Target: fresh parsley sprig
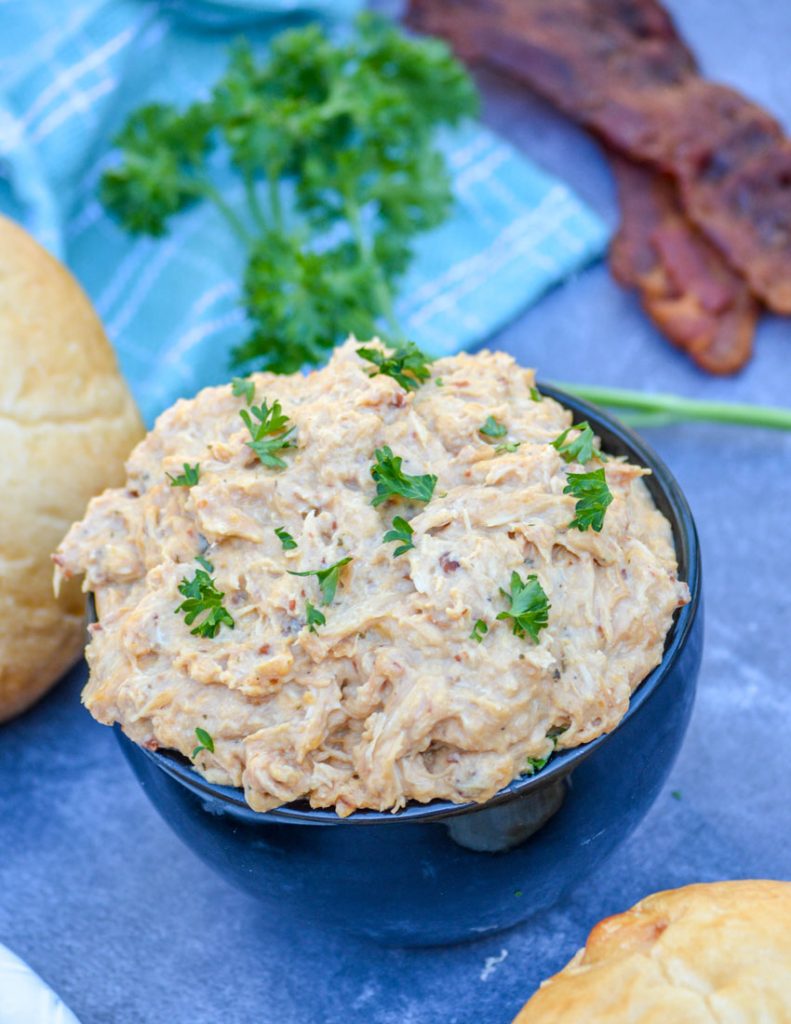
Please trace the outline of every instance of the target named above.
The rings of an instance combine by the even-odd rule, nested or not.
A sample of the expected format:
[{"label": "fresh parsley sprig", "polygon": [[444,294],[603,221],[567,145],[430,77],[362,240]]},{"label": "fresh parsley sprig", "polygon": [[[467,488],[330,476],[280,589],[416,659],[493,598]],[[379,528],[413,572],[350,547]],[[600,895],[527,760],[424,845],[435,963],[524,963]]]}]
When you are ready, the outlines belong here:
[{"label": "fresh parsley sprig", "polygon": [[[594,459],[603,460],[603,455],[596,445],[596,438],[587,420],[566,429],[555,439],[551,443],[566,463],[577,462],[583,466]],[[572,441],[567,440],[571,431],[578,431],[577,435]]]},{"label": "fresh parsley sprig", "polygon": [[410,475],[401,471],[402,457],[395,455],[387,445],[375,451],[375,460],[370,473],[376,484],[376,495],[370,503],[375,507],[390,499],[399,497],[424,503],[431,500],[438,477],[432,474]]},{"label": "fresh parsley sprig", "polygon": [[316,576],[322,597],[321,604],[325,606],[331,604],[335,596],[341,572],[344,567],[352,561],[352,556],[347,556],[332,565],[319,570],[298,571],[288,570],[291,575],[302,577]]},{"label": "fresh parsley sprig", "polygon": [[280,403],[276,400],[270,408],[265,399],[261,406],[251,405],[249,409],[240,410],[240,415],[253,439],[245,444],[255,452],[263,465],[273,468],[286,468],[286,463],[277,453],[296,446],[290,439],[295,431],[295,427],[288,428],[289,417],[283,413]]},{"label": "fresh parsley sprig", "polygon": [[575,516],[568,528],[575,528],[583,532],[591,528],[596,532],[601,532],[607,509],[614,499],[608,487],[604,467],[587,473],[568,473],[567,478],[567,486],[563,489],[563,494],[570,494],[577,498],[575,506]]},{"label": "fresh parsley sprig", "polygon": [[414,531],[410,524],[401,516],[395,516],[392,521],[392,528],[386,532],[383,538],[383,543],[398,542],[399,546],[394,549],[393,553],[393,557],[399,557],[415,547],[412,539]]},{"label": "fresh parsley sprig", "polygon": [[514,635],[521,637],[528,635],[537,643],[540,631],[548,626],[548,613],[551,606],[536,574],[528,575],[527,580],[523,581],[517,571],[512,571],[509,592],[501,588],[501,592],[509,602],[509,607],[497,615],[497,620],[511,620]]},{"label": "fresh parsley sprig", "polygon": [[[410,264],[415,237],[446,219],[453,202],[447,163],[436,142],[436,129],[476,113],[477,95],[469,75],[439,40],[412,38],[381,17],[366,12],[357,19],[354,32],[335,42],[316,23],[275,35],[264,59],[259,61],[247,43],[233,49],[228,66],[207,99],[183,109],[156,103],[133,112],[115,141],[121,160],[102,177],[100,196],[107,209],[131,232],[162,236],[177,214],[200,201],[212,203],[248,252],[242,288],[251,333],[233,354],[238,365],[255,364],[281,373],[324,360],[329,349],[349,334],[372,337],[381,321],[396,341],[401,336],[393,314],[393,291]],[[216,150],[221,150],[239,179],[245,197],[243,209],[230,205],[215,180]],[[284,214],[285,194],[293,195],[295,208]]]},{"label": "fresh parsley sprig", "polygon": [[378,367],[370,376],[381,374],[389,376],[395,380],[408,392],[417,390],[430,376],[429,364],[431,360],[413,342],[395,348],[389,356],[377,348],[363,347],[357,349],[358,356]]},{"label": "fresh parsley sprig", "polygon": [[215,638],[222,624],[231,629],[235,626],[234,620],[222,603],[225,593],[218,590],[210,573],[214,571],[210,563],[199,556],[198,561],[204,567],[196,570],[193,579],[183,578],[178,587],[179,592],[186,599],[173,611],[184,613],[185,622],[189,627],[200,616],[206,613],[205,617],[190,631],[192,635],[209,638]]},{"label": "fresh parsley sprig", "polygon": [[198,484],[200,475],[200,468],[199,463],[194,464],[194,467],[184,462],[183,466],[184,472],[176,476],[167,473],[171,487],[185,487],[189,488]]}]

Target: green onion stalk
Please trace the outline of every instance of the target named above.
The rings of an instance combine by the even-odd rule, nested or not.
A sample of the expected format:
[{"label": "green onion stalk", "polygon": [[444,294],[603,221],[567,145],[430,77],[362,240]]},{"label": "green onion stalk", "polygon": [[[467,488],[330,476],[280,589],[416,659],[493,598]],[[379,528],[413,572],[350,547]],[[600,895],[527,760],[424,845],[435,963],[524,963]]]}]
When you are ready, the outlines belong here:
[{"label": "green onion stalk", "polygon": [[623,410],[620,417],[630,425],[642,428],[663,426],[675,423],[693,421],[721,423],[778,430],[791,430],[791,408],[786,408],[685,398],[674,394],[650,393],[635,390],[579,384],[557,383],[557,387],[579,398],[610,409]]}]

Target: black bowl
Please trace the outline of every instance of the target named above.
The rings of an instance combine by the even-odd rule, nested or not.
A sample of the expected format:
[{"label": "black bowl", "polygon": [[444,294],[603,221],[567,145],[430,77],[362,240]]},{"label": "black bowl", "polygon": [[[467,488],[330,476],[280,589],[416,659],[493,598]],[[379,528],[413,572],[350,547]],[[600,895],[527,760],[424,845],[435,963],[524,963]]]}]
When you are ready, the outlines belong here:
[{"label": "black bowl", "polygon": [[702,651],[701,565],[696,529],[685,498],[667,468],[636,434],[597,408],[545,385],[542,390],[591,423],[610,453],[623,454],[653,471],[646,481],[655,501],[672,525],[681,577],[689,583],[692,601],[677,613],[662,661],[634,693],[628,712],[615,730],[583,746],[558,753],[540,773],[514,781],[484,805],[412,804],[396,814],[359,811],[342,820],[332,810],[314,810],[302,802],[259,814],[248,807],[240,790],[207,783],[179,754],[142,749],[116,730],[123,749],[148,797],[171,827],[199,856],[232,883],[259,899],[270,914],[300,915],[390,945],[416,946],[451,943],[483,936],[511,926],[554,904],[567,888],[590,873],[642,820],[662,787],[677,754],[689,721]]}]

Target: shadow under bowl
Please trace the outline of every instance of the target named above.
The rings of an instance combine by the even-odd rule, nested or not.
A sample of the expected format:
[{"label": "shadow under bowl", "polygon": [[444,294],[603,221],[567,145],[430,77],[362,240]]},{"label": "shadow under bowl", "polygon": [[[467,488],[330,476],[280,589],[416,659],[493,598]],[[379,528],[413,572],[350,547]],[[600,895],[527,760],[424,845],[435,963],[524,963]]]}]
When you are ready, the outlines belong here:
[{"label": "shadow under bowl", "polygon": [[555,904],[563,893],[599,865],[645,816],[668,776],[688,725],[702,653],[703,631],[700,552],[694,522],[685,498],[666,466],[636,434],[601,410],[553,388],[542,385],[543,392],[591,423],[608,453],[623,455],[653,471],[645,480],[655,502],[671,523],[681,578],[688,582],[692,601],[677,612],[662,661],[634,693],[628,711],[616,729],[582,746],[556,754],[539,774],[515,780],[484,805],[448,803],[412,804],[394,814],[359,810],[346,819],[299,802],[261,814],[248,807],[240,790],[207,783],[176,753],[142,749],[115,729],[123,750],[145,792],[165,820],[196,854],[233,884],[261,901],[270,915],[287,914],[342,929],[389,946],[426,946],[470,940],[505,929]]}]

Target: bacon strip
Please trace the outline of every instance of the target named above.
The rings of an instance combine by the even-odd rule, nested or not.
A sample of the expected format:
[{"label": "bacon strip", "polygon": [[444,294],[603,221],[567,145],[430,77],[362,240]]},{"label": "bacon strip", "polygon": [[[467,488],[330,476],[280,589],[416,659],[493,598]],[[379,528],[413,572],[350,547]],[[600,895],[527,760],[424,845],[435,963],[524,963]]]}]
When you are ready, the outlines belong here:
[{"label": "bacon strip", "polygon": [[704,369],[715,374],[728,374],[739,370],[750,359],[759,309],[745,282],[732,271],[720,254],[684,217],[677,189],[671,178],[612,154],[622,213],[622,223],[610,249],[610,267],[617,280],[638,290],[644,309],[665,335]]},{"label": "bacon strip", "polygon": [[736,91],[700,78],[693,57],[679,36],[669,16],[655,0],[412,0],[410,20],[418,29],[447,36],[468,60],[483,60],[521,79],[620,151],[675,177],[685,212],[772,310],[791,315],[791,144],[774,118]]}]

